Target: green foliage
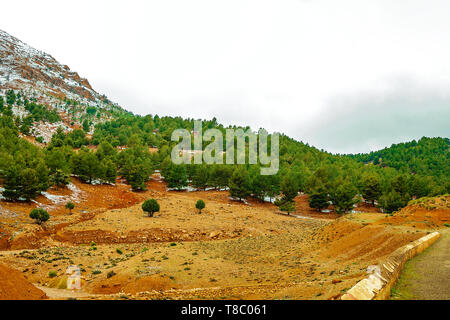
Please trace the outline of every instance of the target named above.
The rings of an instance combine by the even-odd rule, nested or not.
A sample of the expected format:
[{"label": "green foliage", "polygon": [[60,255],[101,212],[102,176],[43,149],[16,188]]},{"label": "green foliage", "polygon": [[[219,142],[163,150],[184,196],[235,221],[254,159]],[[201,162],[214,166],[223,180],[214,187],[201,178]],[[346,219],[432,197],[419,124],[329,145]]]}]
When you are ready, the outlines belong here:
[{"label": "green foliage", "polygon": [[82,124],[82,127],[85,132],[89,132],[90,130],[90,125],[88,120],[86,119],[85,119]]},{"label": "green foliage", "polygon": [[86,148],[82,148],[77,154],[73,154],[70,158],[71,168],[73,173],[79,177],[83,182],[91,183],[95,180],[102,182],[114,183],[116,179],[117,173],[117,167],[114,161],[110,159],[106,158],[100,160],[95,153]]},{"label": "green foliage", "polygon": [[196,207],[199,211],[200,214],[201,212],[205,207],[205,203],[204,201],[200,199],[200,201],[199,199],[196,203]]},{"label": "green foliage", "polygon": [[310,207],[318,210],[319,211],[328,207],[329,203],[328,202],[328,196],[327,192],[323,186],[322,186],[313,190],[309,195],[309,199],[308,199]]},{"label": "green foliage", "polygon": [[142,208],[144,212],[147,212],[149,217],[153,217],[154,213],[160,211],[160,206],[156,200],[154,199],[148,199],[150,200],[146,200],[142,205]]},{"label": "green foliage", "polygon": [[182,165],[171,165],[167,171],[165,177],[167,184],[168,188],[174,188],[178,190],[180,190],[188,185],[187,175],[186,168],[185,166],[181,164]]},{"label": "green foliage", "polygon": [[31,211],[29,216],[36,221],[37,224],[41,224],[49,220],[50,216],[47,211],[41,208],[36,208]]},{"label": "green foliage", "polygon": [[362,180],[362,195],[366,201],[370,201],[374,206],[374,202],[381,196],[382,192],[379,179],[376,175],[372,175],[368,176],[365,176]]},{"label": "green foliage", "polygon": [[354,204],[355,204],[359,201],[354,199],[357,193],[357,189],[349,182],[343,182],[342,180],[338,180],[334,189],[330,192],[330,197],[333,204],[337,213],[346,213],[352,209]]},{"label": "green foliage", "polygon": [[233,173],[229,181],[229,192],[231,197],[237,198],[240,200],[246,199],[250,194],[250,179],[247,171],[243,166],[238,166]]},{"label": "green foliage", "polygon": [[62,120],[56,110],[52,109],[51,111],[46,105],[37,104],[34,102],[28,102],[28,100],[25,100],[24,107],[31,114],[31,118],[35,121],[44,121],[52,123]]},{"label": "green foliage", "polygon": [[298,194],[299,187],[297,181],[293,175],[289,173],[287,173],[281,182],[281,191],[286,202],[292,201]]},{"label": "green foliage", "polygon": [[8,105],[14,105],[16,100],[16,96],[14,91],[12,90],[8,90],[7,93],[6,97],[6,101]]},{"label": "green foliage", "polygon": [[195,169],[195,173],[192,178],[192,184],[195,188],[204,189],[207,187],[209,179],[209,175],[208,168],[206,165],[202,164],[203,165],[195,165],[196,171]]},{"label": "green foliage", "polygon": [[450,140],[447,138],[429,138],[423,137],[418,141],[404,142],[406,143],[394,144],[388,148],[366,154],[359,154],[350,156],[359,161],[366,163],[372,162],[376,165],[386,166],[394,168],[400,171],[418,174],[426,176],[443,177],[450,177],[450,163],[448,160],[450,156]]},{"label": "green foliage", "polygon": [[63,171],[59,169],[56,169],[54,173],[50,176],[50,183],[58,187],[62,187],[68,185],[70,182],[70,178],[69,174],[68,174]]},{"label": "green foliage", "polygon": [[382,208],[384,212],[389,213],[394,212],[398,210],[407,205],[410,199],[404,196],[403,196],[394,190],[392,190],[381,197],[379,201],[379,207],[381,207]]},{"label": "green foliage", "polygon": [[295,210],[294,203],[293,201],[285,201],[281,203],[280,203],[279,207],[281,211],[287,212],[288,214],[288,215]]},{"label": "green foliage", "polygon": [[74,208],[75,206],[72,202],[68,202],[65,206],[65,208],[69,210],[69,214],[71,214],[71,212]]}]

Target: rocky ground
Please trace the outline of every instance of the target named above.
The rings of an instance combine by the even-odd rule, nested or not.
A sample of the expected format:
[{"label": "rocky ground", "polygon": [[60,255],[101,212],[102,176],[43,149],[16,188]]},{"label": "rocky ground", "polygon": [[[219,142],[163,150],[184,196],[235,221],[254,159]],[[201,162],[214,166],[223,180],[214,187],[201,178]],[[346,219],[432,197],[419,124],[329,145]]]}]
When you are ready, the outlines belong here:
[{"label": "rocky ground", "polygon": [[[366,205],[356,208],[354,213],[340,217],[333,213],[317,213],[307,207],[307,195],[296,198],[297,217],[279,215],[274,205],[250,200],[248,205],[230,200],[226,191],[167,192],[165,184],[154,177],[149,183],[147,191],[133,194],[125,184],[95,186],[83,184],[74,178],[70,189],[53,190],[32,204],[0,202],[2,209],[0,262],[18,271],[29,283],[33,283],[53,299],[64,299],[71,297],[82,299],[329,299],[335,299],[365,276],[367,266],[377,263],[397,248],[437,228],[442,228],[449,220],[449,209],[440,207],[431,210],[417,206],[414,219],[424,221],[431,219],[434,223],[411,223],[407,214],[401,223],[404,211],[392,216],[383,214]],[[65,289],[67,267],[73,264],[80,265],[82,277],[82,291],[74,293]],[[35,224],[27,216],[32,207],[44,205],[48,208],[52,218],[43,228]],[[142,200],[155,197],[161,205],[161,211],[152,218],[146,216],[140,207]],[[70,199],[77,205],[70,216],[64,207],[66,200]],[[199,215],[194,204],[199,199],[206,201],[206,208]]]}]

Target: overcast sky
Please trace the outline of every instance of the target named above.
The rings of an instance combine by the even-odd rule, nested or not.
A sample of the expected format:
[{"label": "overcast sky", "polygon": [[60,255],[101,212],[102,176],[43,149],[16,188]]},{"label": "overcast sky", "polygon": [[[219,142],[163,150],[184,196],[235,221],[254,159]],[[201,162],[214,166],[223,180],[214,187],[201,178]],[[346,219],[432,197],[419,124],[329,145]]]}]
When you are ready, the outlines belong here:
[{"label": "overcast sky", "polygon": [[264,128],[285,133],[294,138],[331,152],[365,152],[424,136],[450,136],[450,0],[389,0],[383,1],[339,0],[236,0],[80,1],[28,1],[16,0],[2,2],[0,28],[36,48],[48,53],[87,79],[95,89],[134,113],[168,115],[208,119],[215,117],[223,124],[250,125],[253,129]]}]

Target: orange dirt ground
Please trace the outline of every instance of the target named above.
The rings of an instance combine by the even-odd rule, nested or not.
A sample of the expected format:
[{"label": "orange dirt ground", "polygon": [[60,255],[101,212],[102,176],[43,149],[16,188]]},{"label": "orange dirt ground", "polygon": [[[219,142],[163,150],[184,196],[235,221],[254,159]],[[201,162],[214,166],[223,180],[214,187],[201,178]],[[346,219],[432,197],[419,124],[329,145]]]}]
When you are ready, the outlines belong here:
[{"label": "orange dirt ground", "polygon": [[[80,265],[84,289],[77,295],[86,299],[223,299],[335,299],[365,276],[367,266],[375,264],[399,247],[419,238],[434,229],[442,228],[450,216],[447,196],[433,210],[428,203],[408,207],[392,216],[380,213],[376,208],[363,204],[354,209],[355,213],[340,216],[335,213],[320,213],[309,208],[307,195],[296,197],[296,217],[275,214],[278,209],[272,204],[250,200],[248,205],[231,200],[226,191],[168,192],[165,185],[154,176],[147,184],[148,191],[134,193],[119,179],[115,185],[87,185],[74,178],[70,189],[50,190],[49,195],[39,196],[35,203],[8,203],[0,200],[0,262],[22,272],[27,279],[44,290],[50,298],[67,297],[69,293],[61,287],[64,283],[65,269],[72,264]],[[45,206],[52,217],[43,227],[36,225],[28,216],[30,209],[37,206]],[[141,208],[142,201],[151,198],[157,199],[162,209],[152,218],[146,217]],[[194,204],[199,199],[206,201],[206,208],[199,215]],[[64,206],[68,199],[75,203],[75,208],[70,216]],[[49,278],[50,270],[56,272],[57,278]]]},{"label": "orange dirt ground", "polygon": [[27,280],[19,271],[0,265],[0,300],[38,300],[47,299],[47,297],[43,291],[38,289]]}]

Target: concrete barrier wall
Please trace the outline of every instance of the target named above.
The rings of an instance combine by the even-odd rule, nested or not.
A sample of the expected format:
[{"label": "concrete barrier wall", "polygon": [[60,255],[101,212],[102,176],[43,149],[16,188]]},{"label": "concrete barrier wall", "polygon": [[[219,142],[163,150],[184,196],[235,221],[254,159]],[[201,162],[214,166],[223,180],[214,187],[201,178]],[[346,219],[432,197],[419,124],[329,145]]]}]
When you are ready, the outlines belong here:
[{"label": "concrete barrier wall", "polygon": [[373,273],[359,282],[342,296],[340,300],[387,300],[390,296],[390,290],[395,284],[400,275],[405,263],[410,259],[423,251],[436,241],[440,236],[440,232],[434,232],[423,237],[407,245],[400,247],[390,255],[379,265],[374,268]]}]

